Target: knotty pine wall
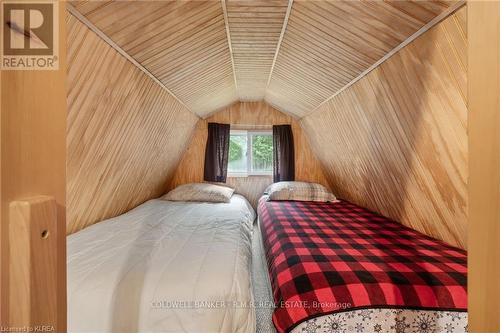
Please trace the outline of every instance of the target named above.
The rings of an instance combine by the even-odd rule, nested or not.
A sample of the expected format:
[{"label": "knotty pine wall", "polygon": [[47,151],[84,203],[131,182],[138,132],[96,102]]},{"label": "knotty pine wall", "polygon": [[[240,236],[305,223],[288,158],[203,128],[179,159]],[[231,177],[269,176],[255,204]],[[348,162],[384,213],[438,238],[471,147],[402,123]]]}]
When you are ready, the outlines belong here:
[{"label": "knotty pine wall", "polygon": [[[178,185],[193,182],[203,182],[205,148],[208,133],[207,128],[207,122],[229,123],[233,129],[271,129],[272,124],[291,124],[294,137],[295,155],[296,180],[318,182],[328,187],[328,183],[318,161],[314,155],[300,126],[296,119],[275,109],[264,102],[238,102],[214,114],[208,118],[199,121],[189,147],[184,155],[169,188],[174,188]],[[236,189],[236,193],[244,194],[254,207],[266,187],[272,183],[272,176],[252,176],[248,177],[228,177],[227,183]]]},{"label": "knotty pine wall", "polygon": [[301,122],[322,165],[333,190],[341,197],[390,217],[425,233],[461,247],[466,248],[467,196],[467,49],[466,8],[464,7],[411,43],[359,81],[330,100],[314,112],[303,118]]},{"label": "knotty pine wall", "polygon": [[199,118],[182,105],[165,90],[69,13],[67,19],[68,41],[68,61],[67,98],[68,108],[67,131],[67,213],[68,233],[72,233],[101,220],[119,215],[152,198],[157,197],[166,190]]}]

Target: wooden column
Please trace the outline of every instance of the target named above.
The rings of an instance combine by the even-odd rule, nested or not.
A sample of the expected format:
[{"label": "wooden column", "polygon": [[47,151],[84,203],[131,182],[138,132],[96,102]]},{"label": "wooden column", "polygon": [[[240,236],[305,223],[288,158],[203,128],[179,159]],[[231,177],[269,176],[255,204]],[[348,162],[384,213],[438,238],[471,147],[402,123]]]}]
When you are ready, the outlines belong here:
[{"label": "wooden column", "polygon": [[57,268],[59,263],[58,250],[58,242],[59,238],[57,224],[57,205],[55,199],[49,196],[39,196],[20,200],[12,201],[9,206],[9,247],[10,251],[9,270],[9,275],[11,283],[9,290],[9,302],[10,306],[9,321],[9,327],[51,327],[57,320],[57,299],[52,296],[58,294]]},{"label": "wooden column", "polygon": [[[59,37],[59,70],[15,70],[1,71],[1,181],[1,212],[0,231],[1,261],[0,326],[7,327],[45,325],[57,332],[66,332],[66,227],[65,223],[66,163],[66,59],[65,2],[59,2],[59,9]],[[9,28],[2,25],[2,31]]]},{"label": "wooden column", "polygon": [[469,45],[468,49],[469,115],[469,247],[469,332],[477,333],[490,332],[500,332],[500,317],[498,307],[500,296],[500,1],[469,1],[468,6],[468,35]]}]

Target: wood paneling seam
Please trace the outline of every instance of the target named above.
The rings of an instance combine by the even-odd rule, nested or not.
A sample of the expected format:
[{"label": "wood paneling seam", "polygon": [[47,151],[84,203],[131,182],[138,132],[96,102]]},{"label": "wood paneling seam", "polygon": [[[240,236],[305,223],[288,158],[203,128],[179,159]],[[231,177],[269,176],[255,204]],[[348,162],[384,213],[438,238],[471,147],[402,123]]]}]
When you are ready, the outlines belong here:
[{"label": "wood paneling seam", "polygon": [[289,0],[289,2],[286,14],[283,23],[282,29],[276,49],[272,64],[267,82],[266,87],[266,94],[270,83],[273,72],[278,55],[281,45],[283,38],[285,34],[288,23],[289,18],[293,4],[293,0]]},{"label": "wood paneling seam", "polygon": [[238,100],[227,105],[217,109],[211,112],[204,116],[200,118],[204,120],[205,120],[222,111],[233,106],[233,105],[242,101]]},{"label": "wood paneling seam", "polygon": [[233,75],[235,87],[235,89],[238,93],[238,87],[235,68],[234,59],[231,41],[229,24],[226,5],[226,1],[225,0],[221,0],[221,4],[223,12],[225,26],[226,32],[229,51],[231,60]]},{"label": "wood paneling seam", "polygon": [[300,119],[295,113],[289,112],[285,110],[271,102],[265,99],[264,102],[268,104],[272,107],[281,112],[291,117],[296,120],[300,120]]}]

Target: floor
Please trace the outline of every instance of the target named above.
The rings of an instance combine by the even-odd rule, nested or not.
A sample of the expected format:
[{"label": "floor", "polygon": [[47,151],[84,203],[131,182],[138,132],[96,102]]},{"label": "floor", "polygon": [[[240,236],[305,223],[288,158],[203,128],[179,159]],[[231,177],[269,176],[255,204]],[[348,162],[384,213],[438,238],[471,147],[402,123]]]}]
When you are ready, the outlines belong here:
[{"label": "floor", "polygon": [[276,331],[272,322],[273,304],[272,292],[265,258],[260,230],[258,221],[256,221],[254,225],[252,244],[252,278],[254,295],[256,307],[256,320],[257,324],[256,329],[256,333],[275,333]]}]

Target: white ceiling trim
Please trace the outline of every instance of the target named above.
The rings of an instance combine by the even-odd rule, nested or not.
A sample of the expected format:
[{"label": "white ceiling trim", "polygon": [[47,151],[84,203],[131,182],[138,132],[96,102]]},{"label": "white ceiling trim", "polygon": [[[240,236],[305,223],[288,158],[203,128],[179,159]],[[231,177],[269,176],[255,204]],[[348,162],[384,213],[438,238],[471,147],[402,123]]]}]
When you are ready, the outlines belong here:
[{"label": "white ceiling trim", "polygon": [[412,35],[405,40],[393,49],[367,69],[343,87],[312,110],[304,115],[302,118],[307,116],[315,112],[320,109],[323,105],[347,89],[368,74],[410,43],[420,36],[455,12],[466,4],[466,0],[460,0],[449,7],[440,14],[423,26]]},{"label": "white ceiling trim", "polygon": [[226,2],[225,0],[221,0],[221,4],[223,12],[225,26],[227,37],[228,44],[230,55],[232,67],[234,81],[235,87],[236,92],[238,93],[238,86],[235,67],[231,40],[230,33],[228,17],[227,12]]},{"label": "white ceiling trim", "polygon": [[159,85],[182,105],[197,117],[199,118],[201,117],[191,109],[170,90],[156,77],[148,70],[131,56],[104,33],[83,15],[72,5],[68,2],[66,5],[68,12],[85,25],[119,53]]},{"label": "white ceiling trim", "polygon": [[282,28],[278,42],[273,60],[269,75],[266,86],[265,93],[267,93],[267,89],[268,89],[277,59],[281,45],[288,23],[289,18],[293,4],[293,0],[289,0],[287,9]]}]

